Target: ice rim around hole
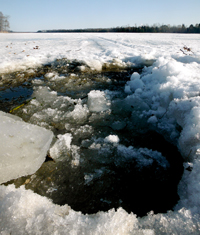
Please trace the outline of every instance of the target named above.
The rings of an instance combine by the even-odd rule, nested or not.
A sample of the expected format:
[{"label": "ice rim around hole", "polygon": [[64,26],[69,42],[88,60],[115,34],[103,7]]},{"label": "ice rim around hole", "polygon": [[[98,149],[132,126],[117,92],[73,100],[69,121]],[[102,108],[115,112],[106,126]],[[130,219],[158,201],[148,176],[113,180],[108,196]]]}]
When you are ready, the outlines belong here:
[{"label": "ice rim around hole", "polygon": [[[7,186],[0,186],[1,203],[0,226],[2,234],[8,234],[15,230],[18,235],[21,228],[25,234],[36,234],[41,229],[45,235],[53,231],[62,234],[67,231],[70,232],[88,234],[110,234],[114,232],[117,234],[163,234],[176,233],[199,234],[199,190],[199,118],[199,55],[197,50],[196,54],[192,56],[178,55],[158,56],[152,66],[144,68],[141,74],[137,73],[133,73],[129,80],[125,82],[124,87],[125,96],[121,97],[126,111],[131,109],[131,120],[138,123],[138,118],[144,122],[139,124],[151,126],[151,130],[155,130],[161,134],[171,142],[177,146],[184,160],[184,172],[178,187],[178,193],[180,198],[173,211],[155,214],[151,212],[146,216],[139,218],[133,213],[128,213],[121,208],[104,212],[100,212],[93,215],[84,215],[80,212],[76,212],[66,205],[61,207],[54,204],[46,198],[33,193],[29,190],[25,190],[24,185],[17,189],[13,185]],[[67,100],[68,104],[73,103],[71,110],[65,117],[73,126],[74,118],[79,117],[80,126],[87,117],[88,113],[87,105],[84,100],[85,95],[84,93],[80,101],[75,97]],[[64,143],[68,149],[72,147],[72,160],[74,165],[79,164],[80,159],[77,153],[78,149],[74,145],[73,140],[70,135],[65,136],[64,133],[57,133],[61,135],[55,140],[55,144]],[[97,151],[102,144],[116,146],[122,138],[107,134],[104,140],[94,140],[93,143],[86,141],[81,144],[87,148],[90,147]],[[103,113],[109,114],[110,105],[115,105],[115,107],[119,107],[121,101],[114,104],[106,101],[110,97],[113,102],[113,92],[108,92],[102,101],[106,105]],[[116,120],[111,126],[112,129],[123,130],[126,126],[123,120]],[[62,98],[62,90],[58,94],[50,89],[45,91],[55,101],[55,96]],[[46,113],[57,121],[53,108],[47,107]],[[76,136],[83,132],[87,136],[92,130],[88,127],[77,131]],[[28,105],[37,106],[39,102],[36,97]],[[62,80],[61,76],[56,77],[48,74],[47,79],[57,78]],[[87,174],[85,180],[89,183],[92,176]],[[33,120],[39,122],[39,118],[36,114]],[[94,121],[97,115],[93,115],[90,120]],[[128,45],[127,37],[122,43]],[[69,125],[65,125],[64,129],[69,130]],[[60,128],[57,123],[53,128]],[[33,82],[40,85],[37,79]],[[24,105],[24,113],[28,111]],[[42,123],[47,129],[48,125]],[[106,37],[111,40],[111,35]],[[42,97],[37,96],[42,102]],[[126,152],[131,151],[123,148]],[[40,115],[44,115],[41,111]],[[140,116],[136,116],[139,112]]]}]

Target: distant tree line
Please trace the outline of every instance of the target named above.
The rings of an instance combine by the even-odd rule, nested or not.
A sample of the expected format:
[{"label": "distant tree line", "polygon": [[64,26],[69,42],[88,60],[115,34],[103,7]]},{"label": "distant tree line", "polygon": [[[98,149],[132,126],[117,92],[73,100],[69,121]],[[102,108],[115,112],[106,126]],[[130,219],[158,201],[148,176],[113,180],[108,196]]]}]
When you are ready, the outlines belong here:
[{"label": "distant tree line", "polygon": [[9,25],[8,17],[9,18],[8,16],[4,16],[2,12],[0,12],[0,32],[7,32],[8,31],[10,26]]},{"label": "distant tree line", "polygon": [[195,27],[192,23],[189,27],[186,27],[184,24],[176,26],[164,25],[155,24],[152,26],[147,25],[141,26],[124,26],[112,28],[98,28],[78,29],[68,29],[48,30],[39,30],[38,33],[54,33],[58,32],[63,33],[86,32],[108,32],[131,33],[200,33],[200,24],[196,24]]}]

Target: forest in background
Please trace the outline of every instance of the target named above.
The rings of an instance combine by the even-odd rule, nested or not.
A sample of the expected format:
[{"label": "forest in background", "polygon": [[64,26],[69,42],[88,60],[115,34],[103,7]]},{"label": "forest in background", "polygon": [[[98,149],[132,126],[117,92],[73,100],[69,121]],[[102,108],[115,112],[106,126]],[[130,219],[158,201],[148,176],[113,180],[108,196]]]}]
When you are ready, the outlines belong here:
[{"label": "forest in background", "polygon": [[65,33],[84,32],[82,33],[93,32],[102,32],[100,33],[107,32],[126,33],[200,33],[200,24],[196,24],[195,27],[192,23],[189,27],[186,27],[184,24],[176,26],[164,25],[155,24],[152,26],[145,25],[141,26],[125,26],[110,28],[97,28],[77,29],[63,29],[43,30],[36,31],[39,33],[57,33],[55,32]]}]

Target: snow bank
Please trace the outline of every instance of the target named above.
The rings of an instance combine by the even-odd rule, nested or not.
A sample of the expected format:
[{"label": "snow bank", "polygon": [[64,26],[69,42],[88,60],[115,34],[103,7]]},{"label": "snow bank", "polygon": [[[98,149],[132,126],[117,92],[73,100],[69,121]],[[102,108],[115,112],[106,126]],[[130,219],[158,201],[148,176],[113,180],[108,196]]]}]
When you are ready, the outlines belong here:
[{"label": "snow bank", "polygon": [[175,212],[169,212],[165,214],[160,214],[154,215],[152,211],[147,217],[142,218],[138,218],[133,213],[129,214],[121,208],[116,211],[113,209],[106,212],[99,212],[93,215],[83,215],[82,213],[73,211],[68,205],[60,206],[56,205],[46,198],[38,195],[29,190],[25,190],[23,185],[18,189],[16,189],[11,185],[6,187],[1,185],[0,190],[0,196],[1,200],[0,205],[0,230],[2,235],[13,233],[17,235],[26,234],[42,234],[46,235],[53,234],[74,234],[99,235],[104,234],[109,235],[113,234],[122,235],[145,235],[168,234],[199,234],[199,221],[200,217],[197,215],[192,215],[191,211],[184,208]]},{"label": "snow bank", "polygon": [[[143,110],[140,115],[144,118],[145,117],[151,128],[155,129],[164,135],[165,138],[177,145],[185,161],[184,166],[185,170],[182,179],[180,183],[178,192],[180,197],[180,202],[176,205],[174,213],[169,213],[170,222],[166,226],[172,227],[172,218],[176,217],[181,219],[183,215],[187,228],[183,227],[185,229],[190,233],[199,234],[199,226],[194,224],[198,221],[200,212],[200,202],[197,195],[200,193],[199,181],[200,177],[199,170],[199,159],[200,139],[199,135],[200,131],[199,127],[200,125],[200,100],[199,96],[200,84],[200,68],[199,63],[191,61],[188,63],[184,63],[170,57],[161,57],[150,67],[145,69],[144,70],[140,78],[143,84],[142,92],[137,92],[129,88],[129,91],[134,93],[127,97],[137,98],[140,99],[148,105],[149,109]],[[160,215],[156,215],[153,219],[160,217]],[[177,225],[177,230],[182,228]],[[129,86],[132,80],[125,86]],[[189,223],[194,223],[193,225]]]},{"label": "snow bank", "polygon": [[[137,92],[133,89],[133,93],[127,97],[127,101],[130,103],[132,99],[141,99],[149,108],[147,109],[143,108],[142,115],[148,119],[148,123],[155,124],[160,132],[167,132],[169,140],[170,140],[178,145],[182,155],[185,158],[189,157],[189,160],[193,158],[199,146],[199,139],[198,135],[199,131],[199,111],[200,101],[199,97],[200,83],[200,66],[195,62],[184,64],[171,58],[160,57],[151,67],[145,69],[140,79],[143,85],[142,92]],[[182,129],[181,135],[179,139],[179,131],[176,129],[178,124]],[[140,77],[132,79],[133,75],[135,77],[137,75],[133,74],[130,82],[134,81]],[[127,84],[131,84],[128,81]]]},{"label": "snow bank", "polygon": [[[134,229],[139,232],[136,216],[132,214],[127,214],[124,210],[119,208],[116,213],[114,209],[107,212],[100,212],[95,215],[84,215],[79,212],[75,212],[68,206],[59,206],[54,204],[46,198],[33,193],[29,190],[25,190],[23,186],[17,190],[12,185],[7,187],[1,185],[0,192],[1,201],[0,206],[0,220],[1,224],[0,228],[1,234],[6,234],[13,233],[17,235],[24,234],[38,234],[40,233],[45,235],[54,234],[88,234],[92,235],[96,234],[127,234]],[[9,206],[9,210],[4,211],[7,206]]]},{"label": "snow bank", "polygon": [[26,123],[12,115],[0,112],[0,150],[1,148],[0,157],[1,160],[0,165],[0,183],[2,183],[18,177],[35,173],[39,168],[44,161],[53,137],[53,133],[43,128]]}]

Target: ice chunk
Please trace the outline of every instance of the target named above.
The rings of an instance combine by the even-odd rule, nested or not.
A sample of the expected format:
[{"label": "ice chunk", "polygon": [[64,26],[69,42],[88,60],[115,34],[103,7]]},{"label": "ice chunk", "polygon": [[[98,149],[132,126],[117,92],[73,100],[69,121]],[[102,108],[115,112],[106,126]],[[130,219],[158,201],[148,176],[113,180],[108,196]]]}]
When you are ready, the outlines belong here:
[{"label": "ice chunk", "polygon": [[142,80],[137,78],[138,79],[133,80],[128,82],[129,85],[131,90],[134,91],[140,88],[141,90],[144,86],[144,84]]},{"label": "ice chunk", "polygon": [[44,74],[45,78],[50,79],[56,76],[58,76],[58,73],[54,72],[48,72],[50,73],[46,73],[45,76]]},{"label": "ice chunk", "polygon": [[83,64],[82,66],[78,66],[78,68],[81,70],[79,71],[83,71],[82,72],[86,70],[86,68]]},{"label": "ice chunk", "polygon": [[57,92],[53,91],[51,91],[49,87],[43,87],[41,86],[37,88],[38,89],[34,91],[33,96],[34,97],[36,97],[37,101],[38,101],[42,104],[49,104],[47,103],[52,104],[57,98]]},{"label": "ice chunk", "polygon": [[[92,134],[94,131],[92,127],[93,126],[90,126],[86,124],[87,125],[82,126],[81,125],[79,129],[75,128],[71,128],[71,132],[73,132],[73,136],[76,136],[76,138],[80,138],[82,139],[89,138]],[[66,125],[67,127],[67,124]]]},{"label": "ice chunk", "polygon": [[148,120],[147,122],[153,124],[157,123],[158,121],[156,116],[151,116]]},{"label": "ice chunk", "polygon": [[0,111],[0,117],[6,117],[4,118],[8,117],[16,121],[22,121],[22,119],[20,117],[7,113]]},{"label": "ice chunk", "polygon": [[129,85],[126,84],[125,87],[124,91],[126,92],[124,93],[131,93],[132,92]]},{"label": "ice chunk", "polygon": [[98,60],[94,60],[96,59],[89,61],[87,61],[87,64],[89,67],[98,71],[101,71],[102,69],[102,63]]},{"label": "ice chunk", "polygon": [[62,161],[63,159],[67,159],[71,161],[71,163],[72,167],[77,166],[79,165],[80,155],[79,153],[81,148],[75,145],[71,145],[72,139],[73,139],[72,134],[68,133],[65,133],[67,134],[57,136],[58,139],[50,150],[50,157],[57,161]]},{"label": "ice chunk", "polygon": [[58,76],[60,75],[56,72],[55,71],[47,73],[44,75],[45,78],[51,81],[60,80],[64,79],[66,77],[64,76]]},{"label": "ice chunk", "polygon": [[131,81],[135,80],[136,79],[140,79],[140,75],[136,72],[134,72],[131,76]]},{"label": "ice chunk", "polygon": [[110,105],[110,102],[106,96],[106,94],[102,91],[97,90],[93,90],[89,92],[88,97],[88,107],[91,112],[99,112],[104,111],[108,109],[109,109]]},{"label": "ice chunk", "polygon": [[104,141],[110,143],[114,143],[112,144],[117,143],[115,144],[119,143],[119,137],[116,135],[111,135],[107,136],[104,140]]},{"label": "ice chunk", "polygon": [[87,105],[83,105],[82,107],[82,104],[76,104],[74,110],[66,115],[67,120],[68,120],[73,123],[77,123],[80,124],[84,123],[87,119],[87,118],[89,111],[87,107]]},{"label": "ice chunk", "polygon": [[145,87],[143,86],[145,86],[143,82],[140,78],[140,75],[136,72],[134,72],[131,77],[131,80],[127,82],[127,84],[125,86],[125,92],[128,93],[134,92],[138,89],[141,89]]},{"label": "ice chunk", "polygon": [[40,127],[30,124],[24,122],[20,120],[13,115],[7,114],[0,112],[0,150],[1,148],[0,157],[0,183],[2,183],[25,175],[32,174],[39,169],[39,168],[44,161],[53,137],[53,133],[50,131]]},{"label": "ice chunk", "polygon": [[65,151],[70,150],[71,147],[72,135],[68,133],[67,133],[63,135],[57,135],[58,139],[51,149],[50,150],[50,156],[54,159],[56,159],[60,157],[61,152],[67,152]]}]

